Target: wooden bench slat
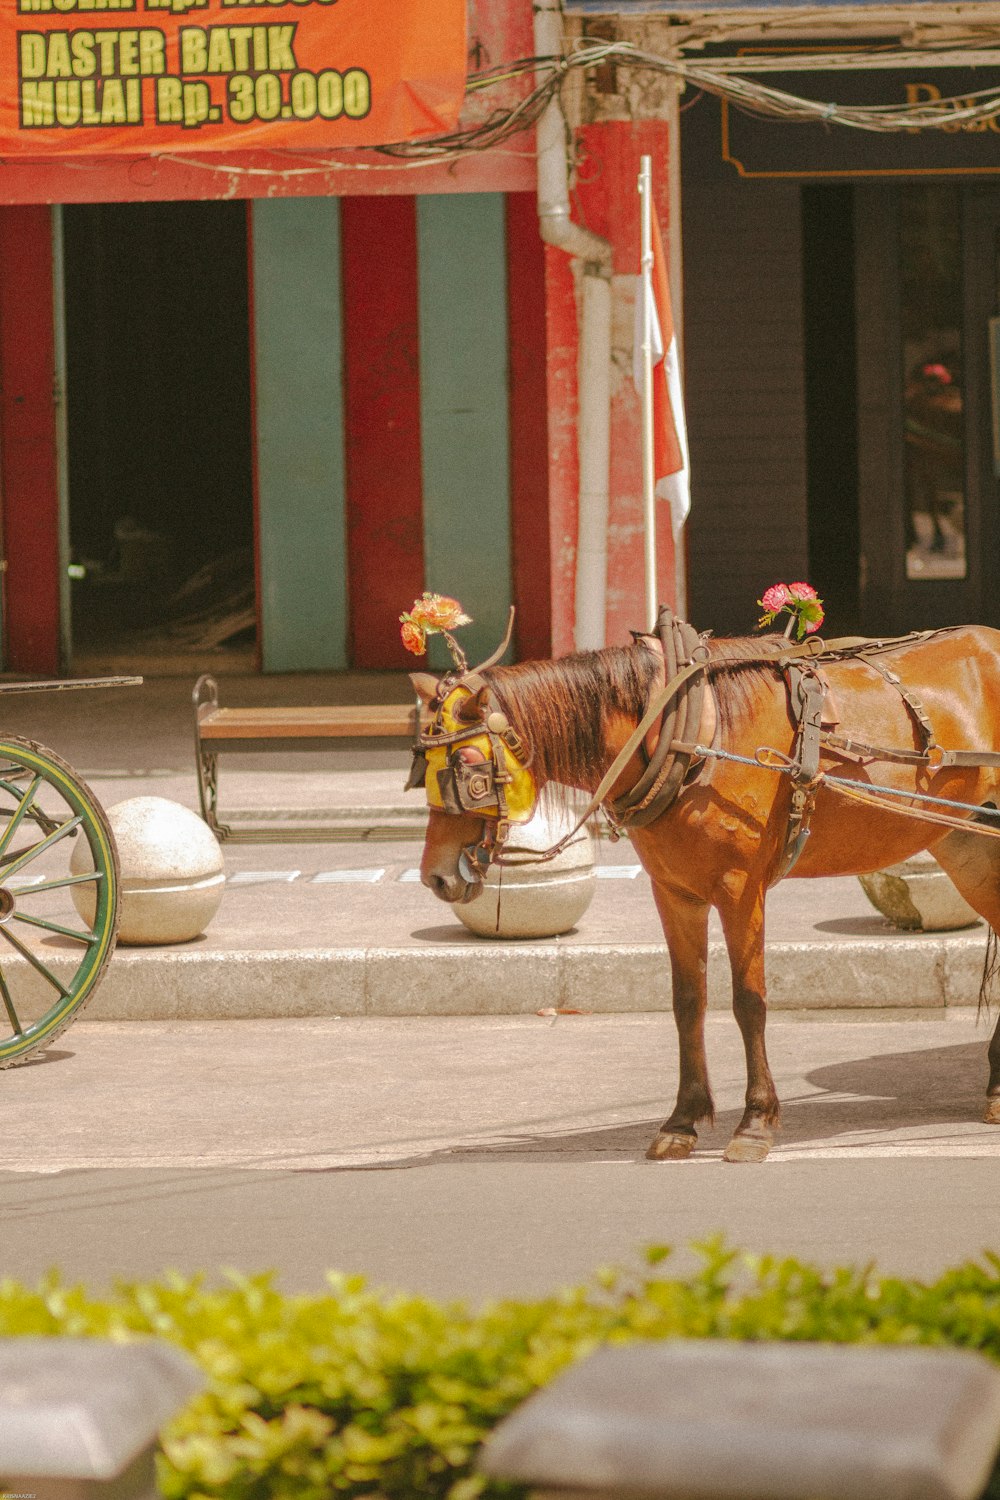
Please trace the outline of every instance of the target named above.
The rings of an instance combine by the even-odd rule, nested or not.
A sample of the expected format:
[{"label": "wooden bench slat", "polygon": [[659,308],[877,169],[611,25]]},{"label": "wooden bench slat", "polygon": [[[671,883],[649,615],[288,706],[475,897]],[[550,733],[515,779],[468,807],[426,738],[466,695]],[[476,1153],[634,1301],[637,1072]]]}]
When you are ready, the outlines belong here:
[{"label": "wooden bench slat", "polygon": [[208,740],[282,738],[394,737],[409,738],[413,735],[414,710],[412,705],[353,706],[322,707],[215,708],[198,716],[201,738]]},{"label": "wooden bench slat", "polygon": [[[193,692],[195,727],[196,770],[201,811],[208,826],[221,841],[234,837],[242,841],[286,841],[292,838],[326,839],[342,832],[337,824],[307,830],[295,820],[234,830],[219,818],[219,769],[226,752],[318,750],[336,740],[392,738],[412,742],[418,714],[415,698],[405,703],[366,705],[223,707],[218,703],[218,684],[209,673],[198,677]],[[429,723],[429,715],[420,713],[420,722]]]}]

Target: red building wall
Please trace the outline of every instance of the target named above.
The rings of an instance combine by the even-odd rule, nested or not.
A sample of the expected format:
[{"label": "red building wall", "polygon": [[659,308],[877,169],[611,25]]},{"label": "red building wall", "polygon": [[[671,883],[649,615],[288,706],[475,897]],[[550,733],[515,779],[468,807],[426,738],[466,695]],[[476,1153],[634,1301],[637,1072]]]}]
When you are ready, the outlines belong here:
[{"label": "red building wall", "polygon": [[[578,361],[577,291],[572,263],[564,252],[542,245],[538,234],[531,134],[524,135],[515,151],[483,153],[456,164],[397,168],[375,153],[335,156],[315,172],[290,152],[109,161],[0,164],[0,257],[0,375],[4,448],[0,477],[8,555],[16,537],[19,563],[7,581],[8,664],[55,671],[60,650],[50,239],[48,202],[343,195],[345,322],[365,329],[369,351],[352,353],[345,369],[346,439],[349,486],[358,498],[358,517],[379,520],[374,528],[358,523],[349,530],[350,567],[359,587],[378,591],[394,573],[393,595],[420,591],[419,426],[414,423],[416,322],[409,250],[415,196],[427,192],[505,192],[507,200],[513,570],[522,657],[573,649],[575,560],[579,477],[577,453]],[[669,234],[667,165],[670,143],[665,122],[591,124],[577,133],[579,179],[572,205],[578,219],[613,243],[617,330],[613,380],[607,641],[622,641],[643,615],[639,406],[632,384],[628,300],[639,257],[636,180],[641,153],[653,155],[657,205],[665,240]],[[469,0],[470,68],[475,69],[534,53],[531,0]],[[363,243],[375,217],[382,242],[397,247],[401,272],[388,303],[373,300]],[[659,538],[660,594],[673,598],[673,552],[665,508]],[[373,428],[385,437],[377,462],[358,437]],[[368,646],[359,638],[354,644],[355,662],[365,666]],[[382,662],[387,644],[369,643]],[[24,482],[30,445],[32,484]]]},{"label": "red building wall", "polygon": [[[640,404],[632,382],[631,322],[627,303],[633,289],[623,278],[635,277],[639,268],[639,205],[637,187],[641,155],[652,155],[654,198],[665,245],[669,242],[669,129],[665,121],[609,122],[586,126],[576,133],[578,176],[573,205],[579,223],[612,242],[615,308],[612,392],[606,640],[609,645],[626,643],[629,629],[645,625]],[[577,304],[570,263],[562,251],[547,250],[548,390],[550,437],[550,528],[552,552],[553,648],[556,653],[573,649],[575,557],[579,476],[577,458]],[[660,600],[675,602],[675,559],[667,506],[658,504],[658,571]]]},{"label": "red building wall", "polygon": [[0,207],[0,492],[3,498],[3,587],[6,670],[54,674],[60,670],[59,601],[59,503],[57,470],[51,216],[47,206]]}]

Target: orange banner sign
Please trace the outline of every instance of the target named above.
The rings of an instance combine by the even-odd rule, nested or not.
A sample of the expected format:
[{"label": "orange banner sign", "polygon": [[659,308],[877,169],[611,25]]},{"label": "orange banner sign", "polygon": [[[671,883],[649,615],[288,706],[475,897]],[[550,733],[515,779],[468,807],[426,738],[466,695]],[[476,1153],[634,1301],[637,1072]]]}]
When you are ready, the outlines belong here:
[{"label": "orange banner sign", "polygon": [[366,146],[446,132],[454,127],[463,100],[466,72],[466,0],[0,0],[0,156],[132,155],[158,152]]}]

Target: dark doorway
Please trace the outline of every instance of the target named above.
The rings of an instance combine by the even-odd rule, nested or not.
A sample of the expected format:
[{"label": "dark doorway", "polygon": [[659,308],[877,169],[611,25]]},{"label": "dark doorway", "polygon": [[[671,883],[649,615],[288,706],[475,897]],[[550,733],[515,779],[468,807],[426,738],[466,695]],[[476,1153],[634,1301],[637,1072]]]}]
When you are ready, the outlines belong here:
[{"label": "dark doorway", "polygon": [[147,671],[173,658],[228,650],[244,657],[254,652],[253,522],[246,208],[239,203],[153,203],[68,206],[64,211],[69,489],[74,664],[120,656],[149,662]]},{"label": "dark doorway", "polygon": [[859,535],[853,188],[849,185],[805,185],[802,190],[803,319],[805,383],[809,579],[834,610],[838,633],[855,633],[859,625]]},{"label": "dark doorway", "polygon": [[993,581],[1000,528],[992,416],[997,378],[990,361],[990,331],[1000,309],[1000,194],[993,185],[926,179],[889,186],[858,185],[856,232],[860,519],[862,567],[861,610],[863,628],[871,634],[973,622],[997,625],[1000,611]]}]

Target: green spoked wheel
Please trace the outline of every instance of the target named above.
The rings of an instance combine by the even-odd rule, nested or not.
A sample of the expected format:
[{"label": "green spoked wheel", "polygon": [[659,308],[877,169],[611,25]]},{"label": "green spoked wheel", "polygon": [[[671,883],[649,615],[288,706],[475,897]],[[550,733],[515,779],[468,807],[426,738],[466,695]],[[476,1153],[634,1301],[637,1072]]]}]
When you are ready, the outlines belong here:
[{"label": "green spoked wheel", "polygon": [[77,1016],[90,998],[114,950],[118,915],[119,881],[114,839],[105,815],[92,793],[67,764],[49,750],[27,740],[0,737],[0,1068],[25,1061],[32,1053],[46,1049]]}]

